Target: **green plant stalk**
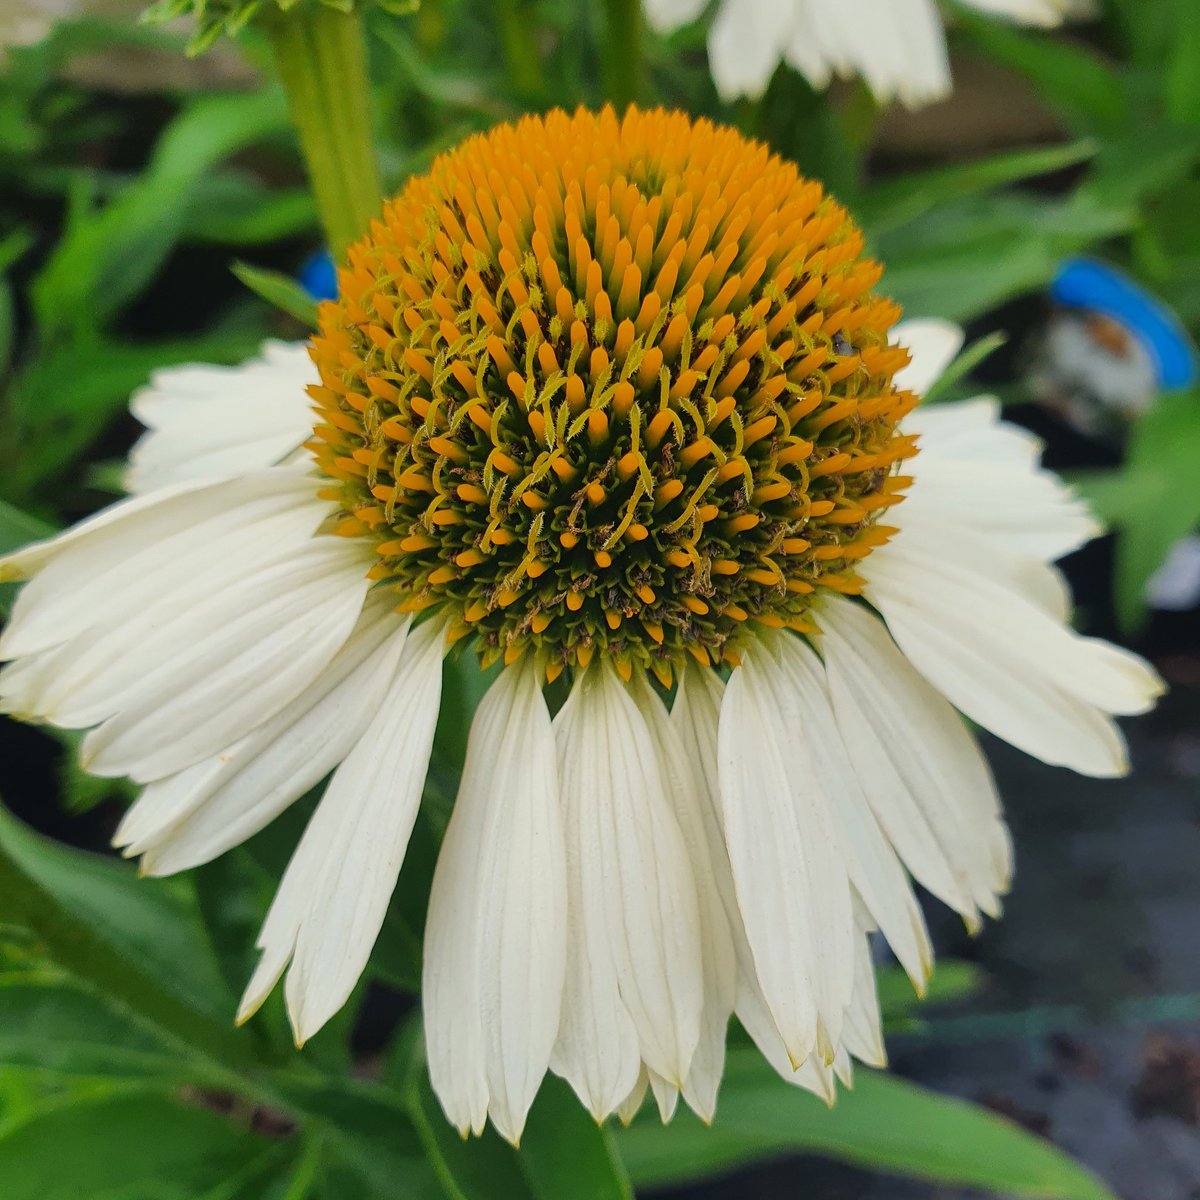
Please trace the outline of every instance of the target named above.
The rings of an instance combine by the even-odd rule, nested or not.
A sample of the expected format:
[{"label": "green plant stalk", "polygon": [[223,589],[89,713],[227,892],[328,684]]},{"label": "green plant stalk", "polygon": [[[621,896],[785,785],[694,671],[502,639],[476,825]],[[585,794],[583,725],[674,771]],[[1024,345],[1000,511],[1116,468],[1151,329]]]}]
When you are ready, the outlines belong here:
[{"label": "green plant stalk", "polygon": [[640,0],[605,0],[605,39],[602,64],[606,99],[614,105],[619,112],[640,99],[643,93],[644,57],[644,28]]},{"label": "green plant stalk", "polygon": [[537,27],[526,0],[494,0],[502,50],[510,81],[515,91],[523,97],[541,98],[546,92],[546,82],[537,41]]},{"label": "green plant stalk", "polygon": [[299,137],[323,227],[335,262],[340,262],[347,247],[364,234],[381,209],[381,189],[373,147],[368,66],[362,21],[356,13],[343,13],[324,4],[298,6],[285,13],[274,11],[263,18]]}]

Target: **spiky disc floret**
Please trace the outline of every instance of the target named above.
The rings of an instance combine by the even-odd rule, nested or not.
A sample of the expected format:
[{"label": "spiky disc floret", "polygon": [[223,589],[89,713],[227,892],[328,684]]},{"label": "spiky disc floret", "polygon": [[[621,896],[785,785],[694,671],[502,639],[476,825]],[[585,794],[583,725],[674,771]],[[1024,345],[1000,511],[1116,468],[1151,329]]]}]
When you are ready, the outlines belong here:
[{"label": "spiky disc floret", "polygon": [[707,663],[736,658],[738,634],[751,623],[802,628],[815,588],[858,591],[854,565],[890,533],[876,517],[902,496],[894,465],[913,450],[896,425],[916,400],[892,383],[907,353],[886,343],[899,309],[870,293],[882,270],[862,257],[863,237],[843,209],[791,165],[733,131],[675,113],[630,111],[622,121],[610,111],[530,117],[469,140],[410,183],[348,257],[339,301],[324,305],[313,353],[321,374],[314,455],[346,512],[338,531],[376,540],[378,579],[391,581],[410,610],[446,605],[491,655],[514,659],[531,647],[544,656],[551,674],[606,653],[624,673],[645,665],[666,681],[685,652]]}]

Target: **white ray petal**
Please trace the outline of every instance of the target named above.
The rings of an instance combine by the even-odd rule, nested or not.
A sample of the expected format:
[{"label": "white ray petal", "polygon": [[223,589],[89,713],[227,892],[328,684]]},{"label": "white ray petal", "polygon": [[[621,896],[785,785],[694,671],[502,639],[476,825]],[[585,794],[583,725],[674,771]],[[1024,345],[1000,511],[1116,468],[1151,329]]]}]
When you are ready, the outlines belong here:
[{"label": "white ray petal", "polygon": [[[920,460],[926,462],[935,457],[958,461],[965,459],[1029,469],[1036,468],[1045,444],[1030,431],[1002,420],[1000,404],[994,396],[979,396],[952,403],[919,406],[903,418],[903,432],[922,436]],[[903,330],[907,323],[902,323],[896,330]]]},{"label": "white ray petal", "polygon": [[291,703],[317,678],[350,635],[361,611],[368,585],[364,547],[349,538],[317,537],[284,562],[161,628],[139,648],[136,663],[145,673],[113,699],[114,714],[84,737],[80,763],[94,775],[127,775],[142,783],[174,773],[220,751]]},{"label": "white ray petal", "polygon": [[717,88],[724,100],[732,100],[741,94],[755,99],[763,94],[781,60],[794,20],[794,5],[788,0],[723,0],[709,31],[708,46],[710,65]]},{"label": "white ray petal", "polygon": [[640,1110],[645,1101],[647,1092],[649,1088],[649,1076],[643,1063],[634,1087],[629,1094],[615,1109],[616,1115],[623,1125],[628,1126]]},{"label": "white ray petal", "polygon": [[963,0],[966,4],[978,10],[1030,25],[1052,26],[1061,23],[1072,7],[1071,0]]},{"label": "white ray petal", "polygon": [[680,1091],[678,1087],[666,1081],[652,1070],[647,1072],[649,1083],[659,1112],[660,1120],[663,1124],[668,1124],[672,1121],[678,1106]]},{"label": "white ray petal", "polygon": [[864,563],[868,599],[882,613],[903,653],[956,708],[1004,739],[1049,763],[1071,766],[1088,775],[1122,774],[1126,766],[1121,736],[1105,714],[1144,712],[1163,690],[1156,673],[1139,657],[1101,641],[1080,637],[1007,580],[969,565],[978,552],[967,537],[955,537],[944,529],[927,539],[912,525]]},{"label": "white ray petal", "polygon": [[735,956],[736,971],[734,1004],[737,1016],[774,1067],[791,1083],[804,1087],[817,1081],[819,1094],[825,1097],[826,1077],[806,1071],[798,1078],[765,1000],[737,898],[725,837],[718,755],[720,722],[725,686],[715,671],[688,666],[681,675],[676,700],[671,712],[672,723],[679,729],[688,759],[698,765],[698,774],[705,787],[704,826],[709,848],[713,884],[722,902]]},{"label": "white ray petal", "polygon": [[740,979],[736,1010],[738,1019],[768,1063],[784,1081],[791,1085],[809,1091],[829,1104],[834,1103],[836,1092],[832,1074],[817,1054],[811,1054],[797,1066],[793,1065],[772,1014],[760,989],[752,981]]},{"label": "white ray petal", "polygon": [[219,483],[188,482],[117,503],[54,538],[29,546],[0,560],[0,582],[36,574],[20,592],[0,643],[0,660],[44,651],[129,609],[130,598],[154,582],[177,577],[177,571],[190,569],[197,554],[202,568],[213,545],[222,542],[236,525],[254,525],[284,512],[301,511],[315,529],[331,506],[316,501],[314,479],[295,468],[278,468]]},{"label": "white ray petal", "polygon": [[482,700],[473,722],[462,782],[435,873],[426,930],[423,997],[431,1080],[453,1123],[461,1129],[478,1127],[481,1095],[500,1134],[516,1144],[547,1067],[559,1026],[566,965],[566,874],[555,744],[550,717],[542,696],[536,664],[530,662],[509,667]]},{"label": "white ray petal", "polygon": [[894,515],[896,524],[903,528],[919,517],[951,523],[989,540],[1001,540],[1013,551],[1031,554],[1049,563],[1076,549],[1103,531],[1086,506],[1057,476],[1037,465],[1042,443],[1025,431],[999,420],[999,410],[994,400],[984,398],[917,410],[904,419],[903,432],[920,434],[920,453],[904,465],[914,481]]},{"label": "white ray petal", "polygon": [[[686,847],[698,893],[705,995],[700,1038],[683,1086],[684,1099],[703,1120],[712,1121],[724,1067],[727,1024],[735,1003],[737,963],[721,880],[727,881],[727,890],[732,892],[732,881],[717,818],[708,796],[716,787],[716,710],[703,759],[689,752],[684,737],[696,730],[696,723],[686,715],[673,721],[643,673],[634,677],[633,696],[662,752],[672,804]],[[701,773],[706,765],[713,773],[707,780]],[[681,678],[680,697],[685,688]]]},{"label": "white ray petal", "polygon": [[186,480],[224,478],[276,464],[304,443],[312,434],[313,420],[307,386],[320,380],[305,343],[266,342],[259,356],[236,367],[188,365],[161,370],[131,399],[130,410],[149,430],[132,449],[124,483],[130,493],[144,493]]},{"label": "white ray petal", "polygon": [[910,363],[895,375],[895,386],[923,396],[942,375],[961,350],[964,339],[963,331],[951,322],[930,318],[903,321],[892,330],[892,341],[908,349],[910,353]]},{"label": "white ray petal", "polygon": [[864,608],[838,596],[824,599],[817,615],[824,633],[820,642],[838,726],[866,796],[884,830],[915,879],[975,925],[979,908],[993,916],[1009,883],[1008,839],[991,773],[976,742],[957,713],[900,653],[881,622]]},{"label": "white ray petal", "polygon": [[649,25],[660,33],[669,33],[696,20],[705,9],[707,0],[643,0],[643,6]]},{"label": "white ray petal", "polygon": [[848,1054],[869,1065],[881,1068],[887,1066],[887,1055],[882,1032],[882,1021],[869,937],[865,932],[859,937],[855,959],[855,978],[853,998],[848,1010],[843,1035],[843,1048]]},{"label": "white ray petal", "polygon": [[826,1058],[832,1058],[853,980],[853,923],[846,867],[804,731],[801,706],[790,677],[764,643],[747,647],[741,665],[734,670],[724,693],[718,734],[720,783],[726,838],[738,900],[759,984],[793,1066],[798,1067],[817,1046]]},{"label": "white ray petal", "polygon": [[213,758],[148,786],[120,826],[114,843],[124,846],[126,855],[142,854],[141,871],[152,876],[168,875],[205,863],[255,834],[318,783],[346,757],[376,714],[396,671],[411,619],[393,612],[394,597],[382,594],[369,600],[357,628],[313,685],[271,720]]},{"label": "white ray petal", "polygon": [[409,634],[396,674],[376,716],[333,777],[285,873],[257,942],[263,956],[243,997],[237,1018],[242,1022],[255,1012],[291,961],[285,988],[288,1010],[297,1042],[302,1044],[342,1007],[361,975],[379,931],[402,864],[423,789],[440,702],[444,626],[431,619]]},{"label": "white ray petal", "polygon": [[922,104],[941,98],[950,92],[951,82],[942,23],[934,0],[796,0],[797,18],[787,50],[787,59],[817,87],[824,86],[832,72],[845,77],[860,75],[879,101],[899,98],[909,104]]},{"label": "white ray petal", "polygon": [[666,791],[662,758],[642,715],[610,665],[589,669],[579,678],[555,723],[568,852],[569,905],[573,927],[569,940],[567,989],[554,1069],[565,1076],[597,1118],[615,1110],[634,1088],[641,1061],[676,1086],[685,1079],[698,1041],[704,993],[696,889],[683,840]]},{"label": "white ray petal", "polygon": [[[181,642],[175,631],[195,626],[215,605],[229,612],[232,595],[246,595],[303,562],[316,527],[328,511],[325,503],[308,498],[302,503],[250,512],[218,537],[164,557],[155,569],[113,580],[111,592],[91,606],[91,624],[60,645],[32,656],[42,661],[39,676],[25,688],[26,711],[65,728],[87,728],[120,711],[126,695],[140,684],[149,668],[162,663]],[[186,648],[193,644],[186,634],[181,644]],[[36,589],[40,577],[27,586]],[[235,607],[231,620],[241,615]]]},{"label": "white ray petal", "polygon": [[796,719],[795,740],[803,739],[808,746],[817,789],[826,799],[827,809],[846,871],[856,891],[918,989],[922,988],[932,968],[932,952],[921,911],[901,865],[866,801],[838,729],[821,662],[809,645],[799,638],[784,634],[773,638],[772,648],[787,680],[774,690],[778,701],[790,700]]}]

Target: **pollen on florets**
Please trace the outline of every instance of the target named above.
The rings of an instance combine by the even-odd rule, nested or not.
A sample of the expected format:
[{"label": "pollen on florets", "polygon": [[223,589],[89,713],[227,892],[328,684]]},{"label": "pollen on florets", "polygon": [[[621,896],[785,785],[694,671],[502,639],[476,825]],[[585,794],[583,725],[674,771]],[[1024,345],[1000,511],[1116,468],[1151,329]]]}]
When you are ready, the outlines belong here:
[{"label": "pollen on florets", "polygon": [[855,564],[890,535],[878,516],[903,496],[896,464],[914,450],[896,425],[917,399],[892,383],[908,354],[886,342],[899,308],[871,294],[882,268],[862,256],[864,239],[843,208],[788,163],[734,131],[676,113],[603,111],[528,117],[469,140],[406,185],[340,271],[340,300],[324,305],[312,353],[321,375],[313,452],[344,512],[337,531],[373,539],[379,562],[372,575],[394,587],[404,609],[447,608],[459,633],[477,633],[488,658],[539,652],[552,675],[604,653],[623,672],[646,666],[666,683],[686,653],[705,663],[736,661],[739,636],[755,624],[802,629],[815,590],[859,591]]}]

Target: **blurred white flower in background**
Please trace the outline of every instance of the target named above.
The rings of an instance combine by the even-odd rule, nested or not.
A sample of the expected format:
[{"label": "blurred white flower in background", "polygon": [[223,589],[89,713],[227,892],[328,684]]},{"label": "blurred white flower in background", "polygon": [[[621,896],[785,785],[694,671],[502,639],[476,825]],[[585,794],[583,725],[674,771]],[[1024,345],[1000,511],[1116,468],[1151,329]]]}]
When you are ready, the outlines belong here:
[{"label": "blurred white flower in background", "polygon": [[77,15],[81,7],[81,0],[4,0],[0,7],[0,54],[5,47],[31,45],[45,38],[57,21]]},{"label": "blurred white flower in background", "polygon": [[[834,76],[861,76],[879,101],[898,99],[911,108],[944,98],[953,90],[943,22],[936,0],[720,0],[709,34],[708,44],[711,69],[720,94],[726,101],[744,95],[756,98],[764,92],[780,62],[787,62],[818,88],[826,88]],[[1091,0],[963,0],[975,9],[1030,25],[1054,26],[1066,18],[1091,12]],[[661,32],[670,32],[698,18],[706,7],[706,0],[643,0],[649,23]]]}]

